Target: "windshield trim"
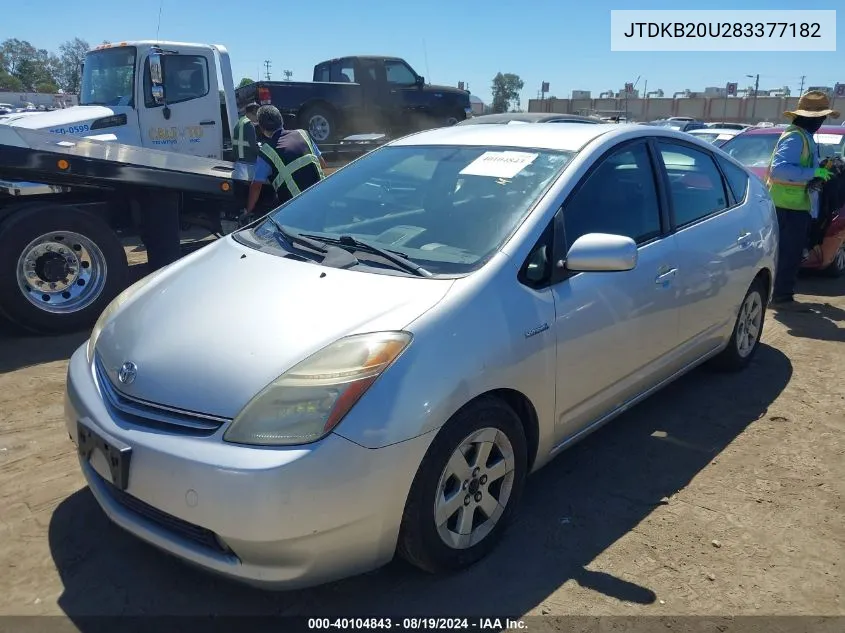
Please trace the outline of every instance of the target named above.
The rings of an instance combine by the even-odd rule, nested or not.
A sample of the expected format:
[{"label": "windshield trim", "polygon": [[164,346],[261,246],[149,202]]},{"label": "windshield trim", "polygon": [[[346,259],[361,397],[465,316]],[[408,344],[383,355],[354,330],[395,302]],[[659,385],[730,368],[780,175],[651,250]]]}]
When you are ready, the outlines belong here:
[{"label": "windshield trim", "polygon": [[[431,277],[419,277],[413,274],[380,267],[372,267],[365,264],[348,268],[357,272],[406,276],[417,279],[457,279],[469,276],[481,270],[498,255],[503,252],[525,222],[533,215],[537,208],[570,166],[581,150],[566,150],[546,148],[483,144],[437,144],[403,145],[396,146],[388,144],[378,148],[344,166],[344,170],[356,163],[366,160],[380,152],[413,149],[418,151],[478,149],[495,152],[513,151],[518,152],[534,152],[565,157],[566,161],[541,189],[537,190],[519,221],[514,223],[509,231],[499,242],[497,246],[471,264],[467,264],[469,270],[458,272],[439,272],[431,271]],[[297,196],[288,200],[251,223],[231,233],[231,237],[238,243],[248,247],[269,252],[267,245],[260,245],[260,239],[255,233],[264,225],[270,223],[269,216],[284,226],[288,227],[292,226],[278,215],[296,200],[299,205],[303,203],[302,197],[310,194],[324,184],[322,180]],[[426,263],[438,260],[427,260],[409,256],[409,261],[427,268]],[[325,231],[309,230],[308,233],[320,233]],[[280,257],[279,251],[274,248],[273,253]],[[322,265],[322,261],[314,260],[318,265]],[[298,231],[303,230],[299,227],[293,227]]]}]

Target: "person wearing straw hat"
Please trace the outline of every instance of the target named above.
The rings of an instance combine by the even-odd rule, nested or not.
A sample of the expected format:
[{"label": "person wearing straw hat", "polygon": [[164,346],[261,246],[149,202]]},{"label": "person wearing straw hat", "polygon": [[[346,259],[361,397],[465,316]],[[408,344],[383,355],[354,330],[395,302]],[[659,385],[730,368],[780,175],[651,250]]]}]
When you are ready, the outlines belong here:
[{"label": "person wearing straw hat", "polygon": [[840,113],[831,109],[827,95],[823,91],[811,90],[800,96],[796,110],[783,113],[791,121],[778,140],[766,174],[766,184],[776,208],[779,230],[778,261],[772,303],[773,307],[789,308],[797,305],[794,300],[794,289],[812,221],[818,214],[818,193],[807,189],[808,182],[816,177],[826,181],[832,177],[831,171],[819,166],[819,153],[813,136],[820,128],[828,116],[838,118]]}]

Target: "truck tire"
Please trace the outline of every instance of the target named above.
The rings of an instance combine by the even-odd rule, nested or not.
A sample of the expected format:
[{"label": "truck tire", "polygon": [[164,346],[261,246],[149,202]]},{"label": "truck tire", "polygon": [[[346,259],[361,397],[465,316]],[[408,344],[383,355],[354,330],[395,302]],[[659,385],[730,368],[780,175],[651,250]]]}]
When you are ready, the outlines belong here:
[{"label": "truck tire", "polygon": [[834,257],[833,261],[822,271],[822,274],[831,278],[838,278],[845,275],[845,244],[842,244]]},{"label": "truck tire", "polygon": [[129,277],[128,263],[122,244],[110,227],[97,216],[74,207],[49,204],[20,210],[6,218],[0,226],[0,314],[22,329],[41,334],[60,334],[78,331],[91,326],[112,299],[127,286]]},{"label": "truck tire", "polygon": [[335,139],[338,134],[336,114],[330,108],[319,105],[315,105],[307,108],[301,116],[301,122],[302,126],[309,134],[314,142],[318,145]]}]

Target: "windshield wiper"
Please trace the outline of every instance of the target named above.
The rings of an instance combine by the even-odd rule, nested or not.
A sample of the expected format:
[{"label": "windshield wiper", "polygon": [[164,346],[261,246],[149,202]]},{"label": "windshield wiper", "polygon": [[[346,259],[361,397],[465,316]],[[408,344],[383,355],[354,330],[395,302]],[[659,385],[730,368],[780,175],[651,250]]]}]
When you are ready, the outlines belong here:
[{"label": "windshield wiper", "polygon": [[398,267],[421,277],[430,277],[434,275],[431,272],[409,260],[407,255],[397,251],[393,251],[376,246],[370,243],[355,238],[349,235],[343,235],[338,238],[326,238],[319,236],[305,235],[305,237],[317,238],[328,243],[337,244],[342,247],[349,247],[362,252],[367,252],[378,255]]},{"label": "windshield wiper", "polygon": [[[298,244],[303,245],[321,254],[327,254],[328,250],[324,244],[299,234],[286,230],[271,214],[265,217],[275,228],[274,236],[278,240],[282,238],[291,244]],[[284,248],[285,244],[279,244]]]}]

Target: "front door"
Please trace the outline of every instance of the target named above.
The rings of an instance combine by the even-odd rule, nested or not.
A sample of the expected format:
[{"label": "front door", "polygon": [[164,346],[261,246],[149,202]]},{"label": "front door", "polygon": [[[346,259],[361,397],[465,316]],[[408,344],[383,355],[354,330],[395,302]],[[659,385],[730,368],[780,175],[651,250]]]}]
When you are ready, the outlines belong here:
[{"label": "front door", "polygon": [[385,98],[393,120],[393,126],[399,128],[403,133],[425,128],[427,113],[421,88],[417,84],[417,76],[403,60],[388,59],[384,61],[385,87]]},{"label": "front door", "polygon": [[679,329],[675,277],[679,254],[674,237],[666,233],[655,181],[654,159],[645,141],[638,141],[620,147],[605,157],[588,173],[564,206],[564,230],[567,250],[578,237],[590,233],[605,233],[629,236],[638,243],[638,262],[634,269],[626,272],[578,272],[554,287],[557,349],[556,419],[558,440],[570,437],[665,377],[669,371],[668,357],[675,346]]},{"label": "front door", "polygon": [[140,126],[144,147],[209,158],[221,158],[223,133],[222,126],[228,124],[222,120],[215,62],[212,51],[195,50],[178,54],[165,54],[161,56],[163,70],[166,105],[157,105],[152,97],[149,64],[149,60],[145,60],[143,75],[143,98],[140,111]]}]

